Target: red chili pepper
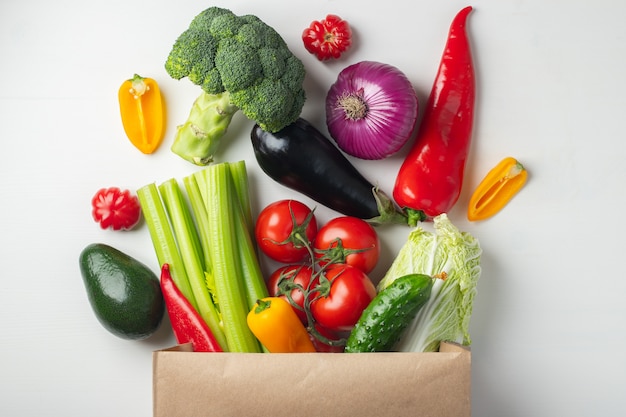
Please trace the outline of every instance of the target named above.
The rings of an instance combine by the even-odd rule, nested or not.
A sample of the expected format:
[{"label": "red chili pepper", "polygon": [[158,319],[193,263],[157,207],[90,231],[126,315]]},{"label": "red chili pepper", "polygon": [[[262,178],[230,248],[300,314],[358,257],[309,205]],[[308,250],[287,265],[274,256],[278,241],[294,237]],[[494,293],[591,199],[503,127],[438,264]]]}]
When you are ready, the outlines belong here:
[{"label": "red chili pepper", "polygon": [[393,196],[397,204],[407,211],[410,224],[414,225],[418,222],[431,219],[440,214],[448,212],[458,200],[462,186],[465,164],[471,141],[475,95],[475,79],[469,40],[466,31],[467,16],[473,8],[469,6],[461,10],[455,17],[450,27],[447,41],[437,74],[426,106],[424,115],[415,141],[399,171],[393,191]]},{"label": "red chili pepper", "polygon": [[222,352],[223,350],[215,338],[212,332],[206,323],[180,291],[175,284],[170,274],[169,264],[165,263],[161,269],[161,288],[173,331],[178,343],[181,344],[192,342],[193,352]]},{"label": "red chili pepper", "polygon": [[302,32],[302,38],[305,47],[310,53],[315,55],[321,61],[333,58],[337,59],[350,47],[352,39],[351,40],[352,33],[348,22],[333,14],[328,14],[326,18],[320,21],[314,21]]}]

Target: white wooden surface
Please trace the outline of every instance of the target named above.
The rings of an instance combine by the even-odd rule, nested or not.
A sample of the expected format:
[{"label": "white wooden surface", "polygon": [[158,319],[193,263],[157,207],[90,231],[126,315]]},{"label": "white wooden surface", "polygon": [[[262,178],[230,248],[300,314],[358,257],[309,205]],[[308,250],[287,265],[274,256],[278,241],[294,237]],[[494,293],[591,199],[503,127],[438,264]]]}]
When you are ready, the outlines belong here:
[{"label": "white wooden surface", "polygon": [[[472,2],[412,0],[231,1],[225,2],[113,0],[84,2],[80,1],[3,0],[0,9],[0,414],[7,416],[151,416],[151,352],[175,343],[165,324],[159,333],[145,342],[129,342],[113,337],[98,324],[87,301],[78,268],[78,254],[88,243],[104,241],[157,268],[146,226],[127,234],[100,230],[90,217],[90,198],[99,187],[113,185],[135,189],[143,185],[185,175],[197,169],[168,151],[176,124],[183,122],[199,89],[186,80],[174,81],[167,76],[162,66],[173,42],[198,12],[215,3],[239,14],[256,14],[279,31],[307,67],[305,118],[323,128],[322,98],[338,72],[347,64],[366,59],[394,64],[408,74],[423,102],[430,89],[453,14],[469,3],[476,8],[468,20],[478,77],[478,97],[474,140],[463,195],[450,216],[460,228],[476,234],[484,248],[483,271],[472,320],[473,352],[473,415],[483,417],[594,416],[600,409],[611,415],[625,414],[626,326],[623,207],[626,173],[623,119],[626,108],[625,3],[611,1],[477,0]],[[157,79],[167,100],[169,124],[165,143],[155,155],[143,156],[126,140],[119,120],[116,92],[121,82],[136,72]],[[489,221],[470,225],[464,214],[469,194],[489,168],[507,154],[520,158],[532,175],[526,187],[505,210]],[[335,13],[352,22],[356,47],[340,62],[320,63],[305,51],[298,36],[311,20]],[[248,163],[256,210],[277,198],[298,196],[267,179],[255,163],[247,135],[253,123],[237,115],[219,157],[224,160],[244,159]],[[389,193],[403,153],[384,161],[354,163]],[[392,227],[381,230],[385,256],[375,274],[381,274],[405,239],[407,228]],[[321,221],[335,215],[319,207]]]}]

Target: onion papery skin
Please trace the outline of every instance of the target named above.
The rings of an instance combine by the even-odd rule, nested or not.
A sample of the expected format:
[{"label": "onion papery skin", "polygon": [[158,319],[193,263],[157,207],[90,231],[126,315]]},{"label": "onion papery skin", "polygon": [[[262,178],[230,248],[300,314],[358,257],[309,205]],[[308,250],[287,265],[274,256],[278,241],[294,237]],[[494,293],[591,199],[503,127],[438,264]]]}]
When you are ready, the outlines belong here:
[{"label": "onion papery skin", "polygon": [[[371,160],[383,159],[397,152],[413,135],[418,116],[419,105],[417,96],[411,83],[403,72],[391,65],[372,61],[362,61],[347,67],[340,72],[335,83],[330,87],[326,99],[326,120],[329,133],[342,151],[357,158]],[[351,118],[342,103],[347,97],[361,99],[366,106],[361,115]]]}]

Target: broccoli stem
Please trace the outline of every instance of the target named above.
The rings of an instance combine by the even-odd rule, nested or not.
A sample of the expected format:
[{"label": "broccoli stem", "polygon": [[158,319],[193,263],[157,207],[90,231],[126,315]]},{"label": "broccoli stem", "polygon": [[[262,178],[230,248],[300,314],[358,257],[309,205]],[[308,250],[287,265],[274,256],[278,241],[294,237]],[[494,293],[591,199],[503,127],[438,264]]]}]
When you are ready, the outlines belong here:
[{"label": "broccoli stem", "polygon": [[229,93],[211,94],[203,92],[194,102],[187,120],[184,124],[178,127],[171,151],[196,165],[204,166],[212,162],[216,151],[231,122],[233,115],[240,109],[231,103]]}]

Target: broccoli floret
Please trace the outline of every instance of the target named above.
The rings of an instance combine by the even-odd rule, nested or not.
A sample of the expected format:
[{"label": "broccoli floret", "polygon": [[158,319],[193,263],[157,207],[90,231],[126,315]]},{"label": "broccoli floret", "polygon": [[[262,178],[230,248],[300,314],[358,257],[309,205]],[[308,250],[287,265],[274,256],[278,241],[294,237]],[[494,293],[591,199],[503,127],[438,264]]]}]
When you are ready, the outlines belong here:
[{"label": "broccoli floret", "polygon": [[[221,40],[215,57],[214,64],[216,69],[220,73],[224,90],[232,93],[237,91],[250,89],[261,82],[264,78],[263,67],[260,60],[256,58],[258,56],[255,49],[232,38],[226,38]],[[237,62],[237,65],[233,65],[232,62]]]},{"label": "broccoli floret", "polygon": [[[231,102],[239,108],[253,120],[269,119],[271,117],[277,117],[282,120],[298,118],[301,109],[305,100],[304,92],[297,95],[290,94],[288,86],[280,80],[276,81],[274,80],[266,79],[251,88],[231,93]],[[275,132],[283,128],[282,124],[275,124],[267,123],[263,130]]]},{"label": "broccoli floret", "polygon": [[176,43],[180,45],[187,45],[187,48],[175,48],[171,51],[166,64],[166,69],[168,73],[172,78],[177,79],[188,77],[193,83],[198,84],[203,82],[206,75],[214,69],[214,61],[218,46],[218,42],[215,38],[206,36],[202,33],[198,31],[186,31],[181,34]]},{"label": "broccoli floret", "polygon": [[288,57],[283,51],[285,50],[278,50],[274,48],[267,48],[263,47],[258,49],[258,52],[260,59],[259,61],[262,65],[265,78],[275,80],[284,78],[287,67]]},{"label": "broccoli floret", "polygon": [[[230,106],[235,107],[265,130],[275,132],[292,123],[300,116],[305,99],[303,85],[305,74],[304,64],[289,50],[283,38],[271,27],[253,15],[238,16],[226,8],[210,7],[196,16],[175,42],[165,64],[165,69],[172,78],[180,79],[185,77],[202,88],[204,94],[220,94],[220,104],[228,97]],[[192,154],[186,154],[184,144],[177,143],[175,153],[199,165],[198,161],[212,161],[212,155],[198,155],[198,141],[211,141],[204,148],[213,150],[217,147],[211,142],[218,141],[225,132],[223,128],[215,130],[221,133],[216,136],[197,131],[197,126],[204,126],[207,122],[190,119],[179,128],[175,142],[194,138]],[[195,110],[188,117],[202,118],[203,114]],[[192,134],[179,130],[196,128]],[[233,118],[230,110],[225,117]]]}]

